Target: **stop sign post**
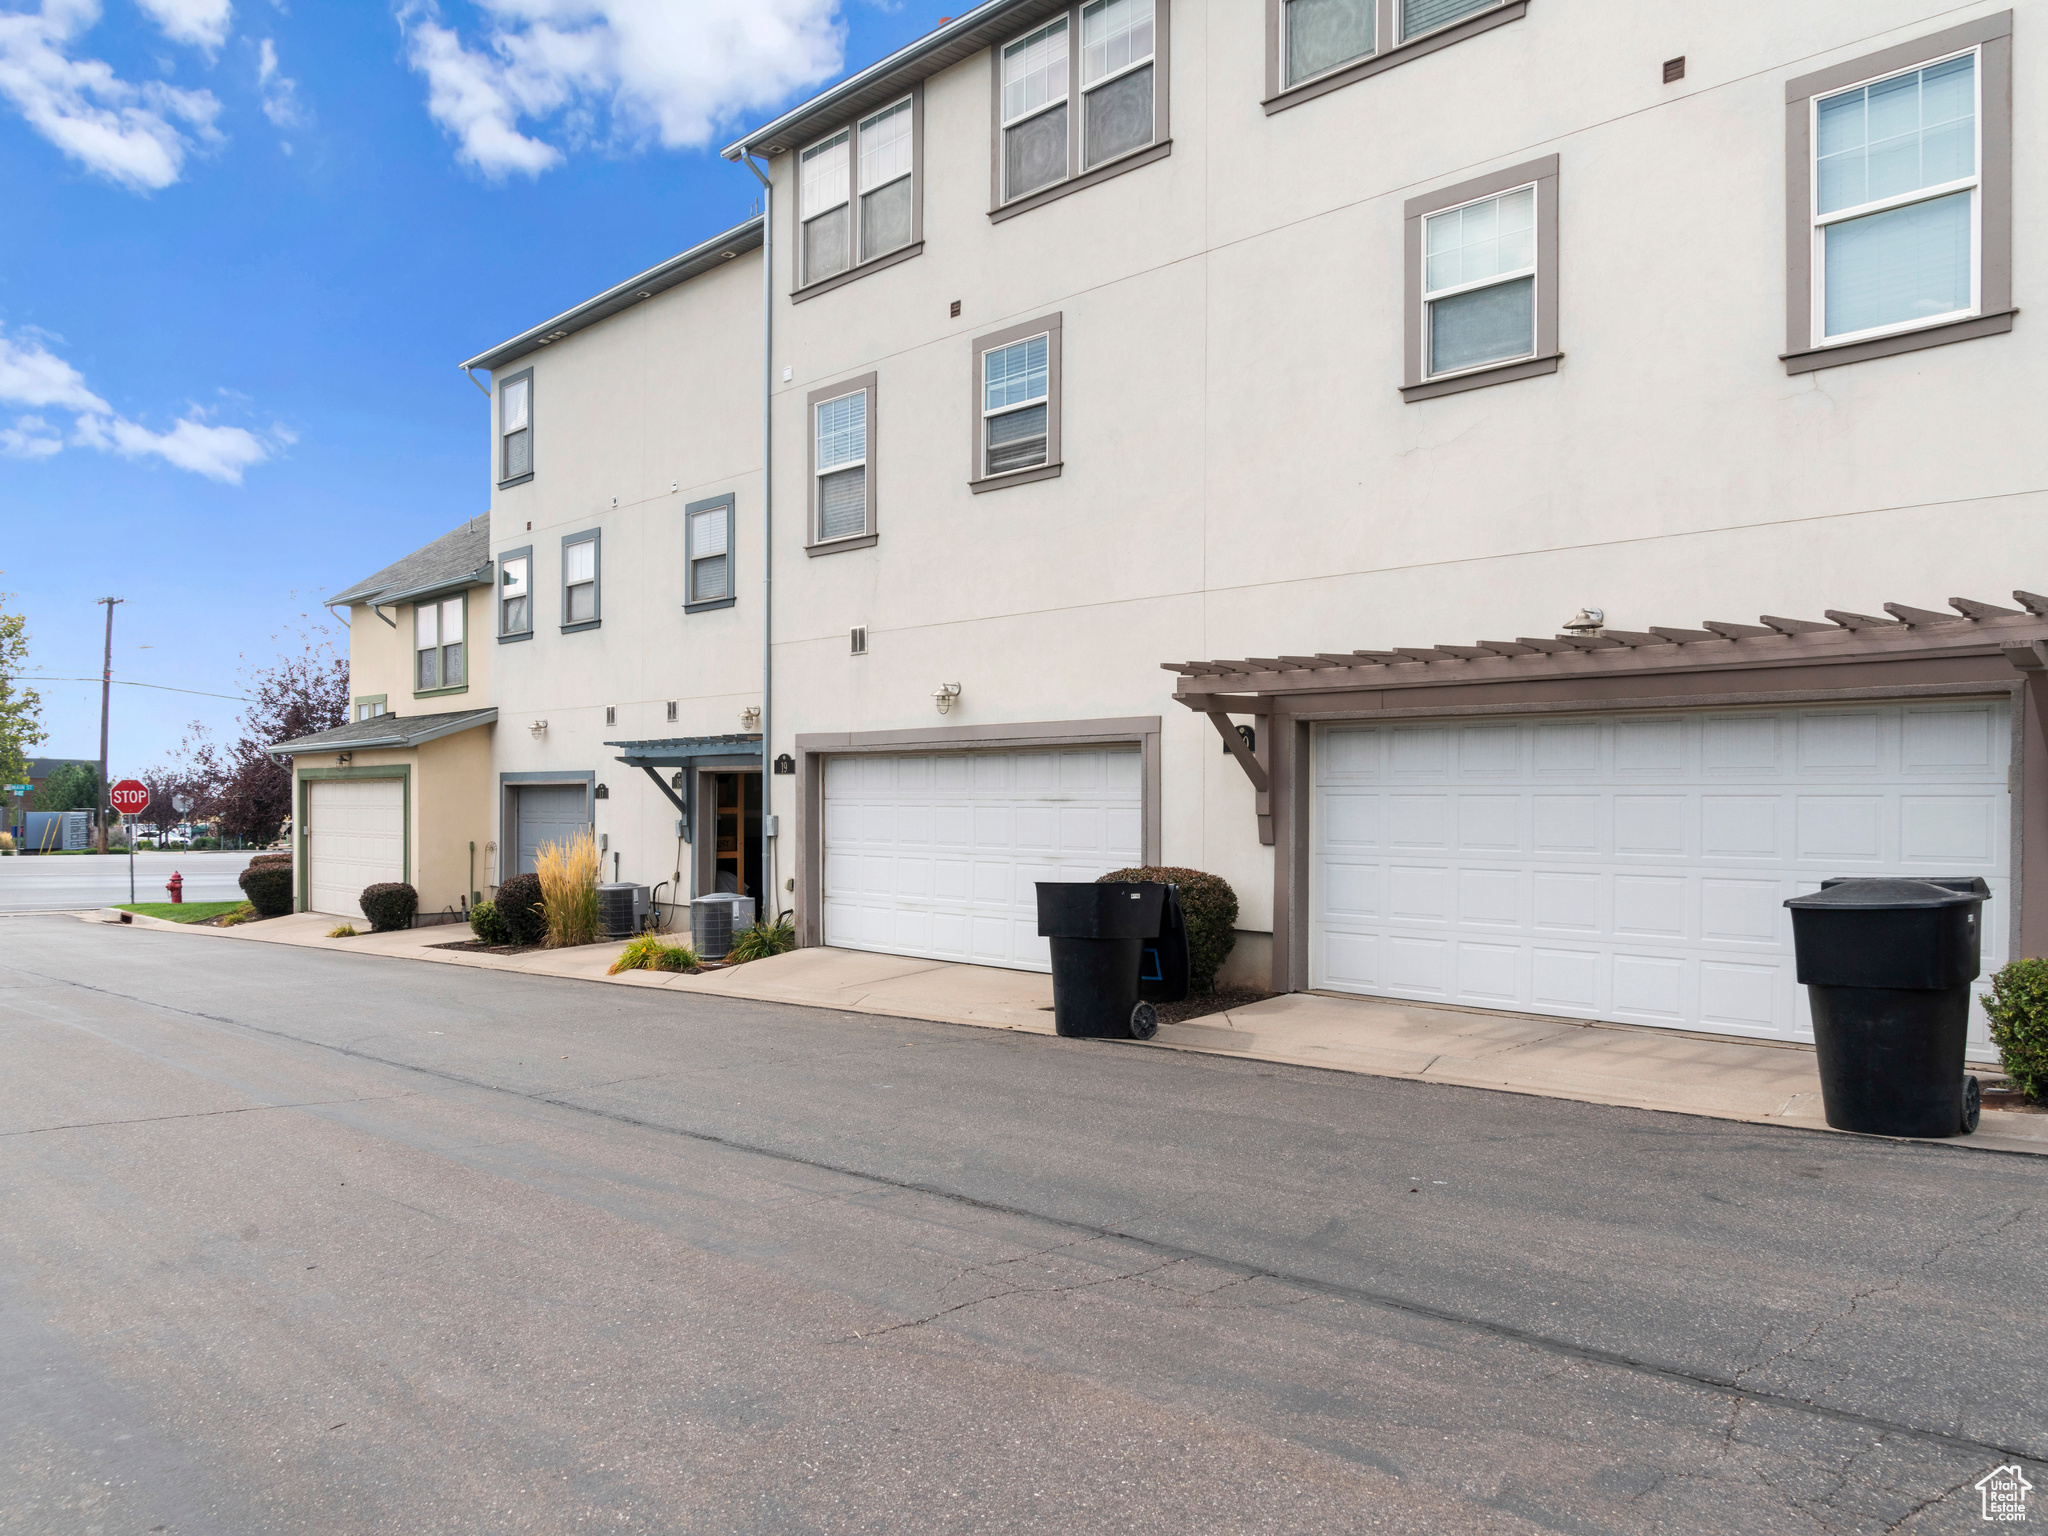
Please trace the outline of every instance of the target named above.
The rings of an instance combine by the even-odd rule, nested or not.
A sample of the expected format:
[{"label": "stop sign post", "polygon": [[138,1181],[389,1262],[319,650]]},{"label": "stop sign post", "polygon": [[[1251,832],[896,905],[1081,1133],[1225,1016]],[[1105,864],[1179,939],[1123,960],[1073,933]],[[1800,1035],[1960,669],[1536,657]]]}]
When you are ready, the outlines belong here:
[{"label": "stop sign post", "polygon": [[138,780],[124,779],[113,786],[110,792],[110,804],[129,821],[127,844],[130,858],[130,905],[135,904],[134,854],[135,836],[133,818],[146,810],[150,802],[149,790]]}]

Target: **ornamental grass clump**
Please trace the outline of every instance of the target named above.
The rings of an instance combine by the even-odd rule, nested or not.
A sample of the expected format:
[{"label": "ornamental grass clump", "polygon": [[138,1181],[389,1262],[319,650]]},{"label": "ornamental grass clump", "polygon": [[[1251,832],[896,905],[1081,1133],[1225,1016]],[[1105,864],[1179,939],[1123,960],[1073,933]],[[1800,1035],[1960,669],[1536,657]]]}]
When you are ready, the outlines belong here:
[{"label": "ornamental grass clump", "polygon": [[788,920],[771,923],[759,921],[735,931],[725,958],[728,964],[739,964],[787,952],[795,948],[794,925]]},{"label": "ornamental grass clump", "polygon": [[1998,1046],[2004,1071],[2031,1100],[2048,1099],[2048,960],[2033,958],[2012,961],[1992,975],[1990,995],[1984,999],[1993,1042]]},{"label": "ornamental grass clump", "polygon": [[543,846],[538,854],[536,874],[540,885],[548,947],[570,947],[594,942],[599,930],[599,907],[596,885],[601,862],[594,838],[585,833],[569,840]]},{"label": "ornamental grass clump", "polygon": [[700,959],[689,946],[666,943],[656,934],[644,934],[630,942],[609,969],[608,975],[636,969],[678,972],[696,972],[700,967]]},{"label": "ornamental grass clump", "polygon": [[1187,867],[1149,866],[1118,870],[1100,877],[1098,883],[1157,882],[1176,884],[1187,929],[1190,954],[1191,987],[1194,991],[1207,992],[1215,990],[1215,976],[1234,946],[1238,900],[1232,887],[1220,877]]}]

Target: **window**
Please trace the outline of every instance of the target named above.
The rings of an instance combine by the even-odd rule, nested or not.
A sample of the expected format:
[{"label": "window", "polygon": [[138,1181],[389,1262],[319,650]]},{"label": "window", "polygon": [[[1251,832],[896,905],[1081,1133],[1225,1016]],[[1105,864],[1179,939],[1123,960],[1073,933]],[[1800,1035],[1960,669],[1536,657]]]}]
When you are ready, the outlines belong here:
[{"label": "window", "polygon": [[873,542],[875,537],[873,468],[875,375],[871,374],[814,392],[809,396],[812,550],[860,547]]},{"label": "window", "polygon": [[502,553],[498,561],[498,619],[500,640],[527,638],[533,632],[530,599],[530,547]]},{"label": "window", "polygon": [[1267,113],[1278,111],[1520,18],[1527,10],[1527,0],[1267,0]]},{"label": "window", "polygon": [[466,683],[464,652],[466,598],[462,594],[440,601],[415,604],[415,691],[422,692],[461,687]]},{"label": "window", "polygon": [[1060,470],[1061,315],[1054,314],[976,339],[973,345],[974,437],[969,486],[977,492],[1008,484],[1057,476]]},{"label": "window", "polygon": [[1552,156],[1409,200],[1406,205],[1406,358],[1402,393],[1412,401],[1556,371],[1561,356],[1557,344],[1557,157]]},{"label": "window", "polygon": [[798,235],[793,298],[800,300],[921,251],[922,89],[915,86],[909,94],[837,129],[800,152],[797,171]]},{"label": "window", "polygon": [[564,536],[562,543],[562,627],[565,632],[594,627],[600,622],[600,535],[595,531]]},{"label": "window", "polygon": [[685,612],[704,611],[732,606],[736,600],[732,559],[733,555],[735,502],[731,495],[690,503],[685,509]]},{"label": "window", "polygon": [[532,476],[532,370],[528,369],[502,381],[499,393],[499,427],[500,443],[498,480],[501,487],[523,482]]},{"label": "window", "polygon": [[2010,330],[2010,12],[1796,80],[1788,86],[1788,254],[1788,371],[1797,372]]},{"label": "window", "polygon": [[1166,6],[1159,0],[1086,0],[1042,26],[994,50],[997,143],[992,218],[1000,218],[1166,152]]},{"label": "window", "polygon": [[354,700],[353,719],[358,722],[380,717],[387,713],[387,695],[360,697]]}]

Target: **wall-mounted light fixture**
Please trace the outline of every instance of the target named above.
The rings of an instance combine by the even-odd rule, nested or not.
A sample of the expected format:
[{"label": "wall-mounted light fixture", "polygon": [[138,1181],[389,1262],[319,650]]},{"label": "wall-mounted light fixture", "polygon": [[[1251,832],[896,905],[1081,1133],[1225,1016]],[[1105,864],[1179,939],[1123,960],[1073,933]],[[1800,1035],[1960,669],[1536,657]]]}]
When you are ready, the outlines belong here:
[{"label": "wall-mounted light fixture", "polygon": [[546,735],[548,729],[548,721],[543,719],[533,721],[529,728],[531,734],[537,741]]},{"label": "wall-mounted light fixture", "polygon": [[957,682],[941,684],[934,692],[932,696],[939,712],[943,715],[947,714],[961,694],[961,685]]},{"label": "wall-mounted light fixture", "polygon": [[758,706],[750,706],[741,713],[741,720],[743,732],[750,733],[756,732],[760,729],[761,711]]},{"label": "wall-mounted light fixture", "polygon": [[1604,609],[1590,607],[1583,607],[1569,620],[1563,624],[1563,630],[1579,634],[1597,634],[1604,625]]},{"label": "wall-mounted light fixture", "polygon": [[342,752],[337,754],[336,762],[340,766],[349,766],[352,762],[352,752]]}]

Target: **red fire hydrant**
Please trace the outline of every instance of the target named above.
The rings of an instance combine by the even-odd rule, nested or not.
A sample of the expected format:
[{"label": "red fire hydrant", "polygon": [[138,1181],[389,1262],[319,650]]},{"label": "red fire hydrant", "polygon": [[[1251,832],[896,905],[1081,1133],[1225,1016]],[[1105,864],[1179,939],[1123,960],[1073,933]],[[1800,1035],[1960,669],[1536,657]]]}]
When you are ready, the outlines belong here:
[{"label": "red fire hydrant", "polygon": [[183,882],[181,873],[175,871],[167,883],[166,888],[173,904],[182,904],[182,894]]}]

